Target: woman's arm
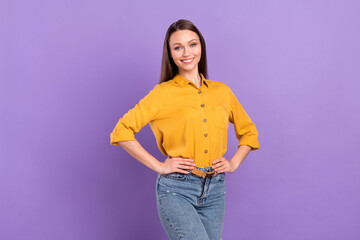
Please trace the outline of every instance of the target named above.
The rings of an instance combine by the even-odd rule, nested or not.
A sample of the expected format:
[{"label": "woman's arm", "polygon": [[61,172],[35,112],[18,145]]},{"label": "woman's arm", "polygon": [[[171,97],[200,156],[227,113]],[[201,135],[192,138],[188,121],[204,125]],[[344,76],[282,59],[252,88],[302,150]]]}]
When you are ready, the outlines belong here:
[{"label": "woman's arm", "polygon": [[234,172],[240,165],[244,160],[248,154],[251,150],[251,147],[247,145],[240,145],[240,146],[237,151],[231,159],[230,162],[231,167]]},{"label": "woman's arm", "polygon": [[150,154],[142,147],[138,141],[134,140],[128,141],[120,141],[116,143],[126,150],[129,154],[149,168],[156,172],[161,174],[165,174],[174,172],[178,172],[186,174],[189,173],[189,170],[194,168],[195,164],[193,159],[181,157],[172,157],[168,156],[164,162],[160,162]]},{"label": "woman's arm", "polygon": [[224,156],[213,161],[213,165],[212,167],[215,171],[219,173],[228,172],[233,173],[240,165],[246,157],[252,148],[250,146],[246,145],[240,145],[237,151],[231,159],[229,162]]},{"label": "woman's arm", "polygon": [[138,141],[134,140],[130,141],[120,141],[116,143],[128,152],[128,153],[140,162],[154,171],[158,173],[162,173],[162,163],[160,162],[149,153],[142,147]]}]

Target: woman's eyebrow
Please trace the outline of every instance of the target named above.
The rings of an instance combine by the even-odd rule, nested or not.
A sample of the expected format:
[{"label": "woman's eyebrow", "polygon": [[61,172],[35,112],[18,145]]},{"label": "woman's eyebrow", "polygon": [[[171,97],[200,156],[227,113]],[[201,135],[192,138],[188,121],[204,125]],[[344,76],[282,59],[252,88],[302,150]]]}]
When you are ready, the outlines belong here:
[{"label": "woman's eyebrow", "polygon": [[[175,43],[172,45],[180,44],[182,43]],[[187,41],[190,42],[194,40],[197,40],[195,39],[191,39],[193,40]]]}]

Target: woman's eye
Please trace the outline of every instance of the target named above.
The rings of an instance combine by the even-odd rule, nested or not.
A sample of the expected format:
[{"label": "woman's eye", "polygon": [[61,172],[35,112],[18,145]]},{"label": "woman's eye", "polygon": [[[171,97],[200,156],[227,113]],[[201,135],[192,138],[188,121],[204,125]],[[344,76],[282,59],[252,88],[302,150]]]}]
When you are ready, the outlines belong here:
[{"label": "woman's eye", "polygon": [[[181,48],[182,47],[175,47],[174,50],[177,50]],[[196,46],[196,43],[194,43],[189,46]]]}]

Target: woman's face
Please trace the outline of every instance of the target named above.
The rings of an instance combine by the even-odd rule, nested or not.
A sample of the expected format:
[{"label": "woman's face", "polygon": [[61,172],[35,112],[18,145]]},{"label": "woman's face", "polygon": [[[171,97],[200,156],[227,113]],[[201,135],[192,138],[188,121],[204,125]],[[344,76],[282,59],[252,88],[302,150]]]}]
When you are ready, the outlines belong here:
[{"label": "woman's face", "polygon": [[171,35],[169,39],[169,46],[172,58],[175,63],[179,69],[179,73],[184,72],[189,72],[194,71],[198,72],[198,64],[200,60],[201,56],[201,44],[198,36],[195,32],[188,30],[178,30]]}]

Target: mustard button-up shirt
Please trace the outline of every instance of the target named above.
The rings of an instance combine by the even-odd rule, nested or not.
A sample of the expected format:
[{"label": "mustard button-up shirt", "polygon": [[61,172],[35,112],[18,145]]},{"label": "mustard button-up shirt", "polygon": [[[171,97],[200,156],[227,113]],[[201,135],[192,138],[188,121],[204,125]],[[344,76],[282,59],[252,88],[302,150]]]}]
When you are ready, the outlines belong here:
[{"label": "mustard button-up shirt", "polygon": [[212,166],[212,162],[216,159],[221,157],[226,153],[227,147],[227,130],[230,121],[234,126],[235,134],[239,142],[238,147],[241,145],[248,145],[254,150],[259,149],[258,132],[254,124],[236,97],[231,90],[224,82],[205,79],[203,75],[200,73],[202,83],[199,88],[193,83],[179,74],[178,74],[171,80],[155,85],[153,89],[131,109],[121,117],[110,135],[110,144],[120,145],[116,142],[123,141],[136,140],[134,135],[148,123],[154,133],[158,147],[164,156],[179,157],[184,157],[193,159],[197,167],[203,167]]}]

